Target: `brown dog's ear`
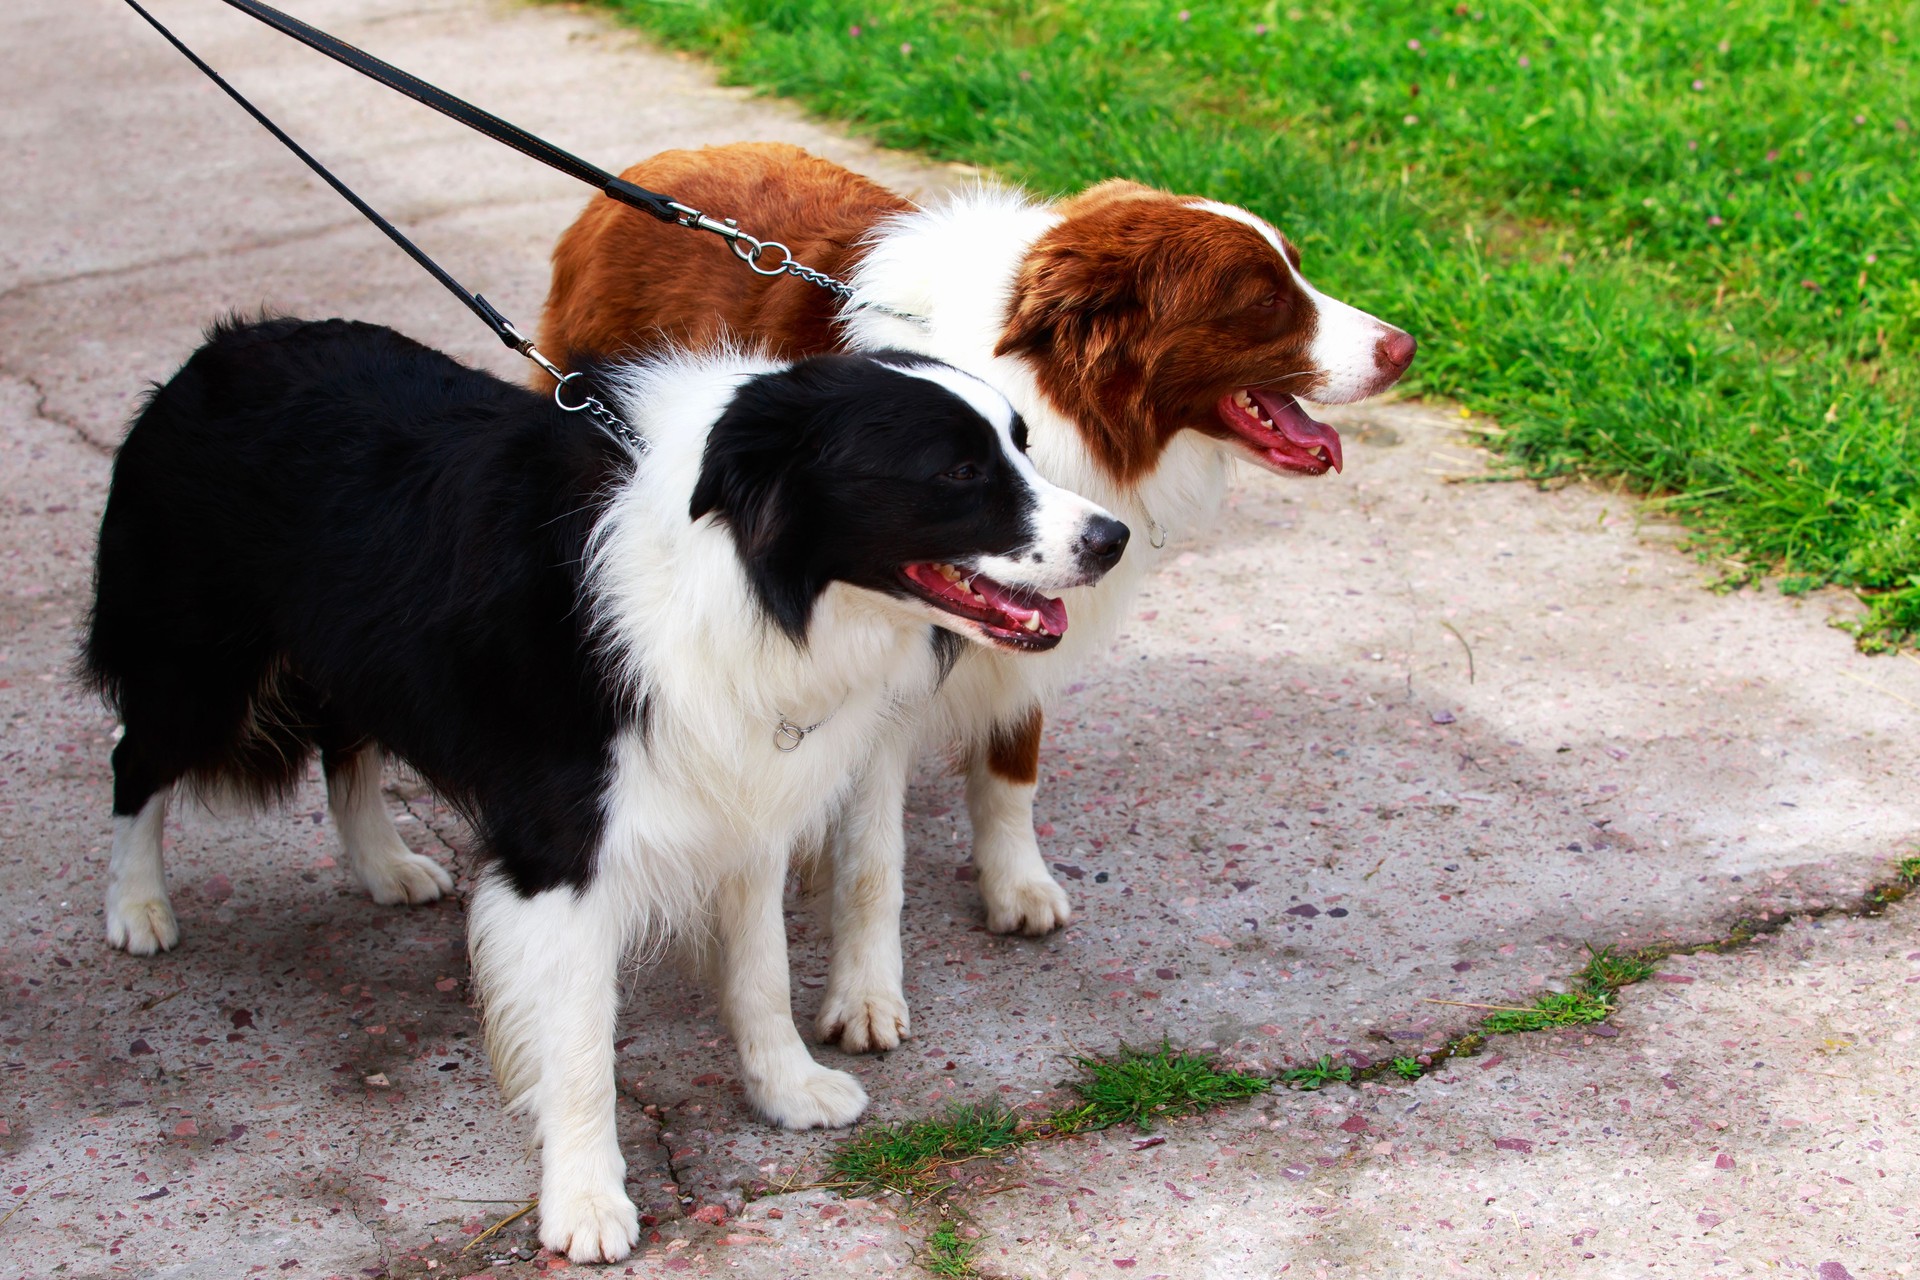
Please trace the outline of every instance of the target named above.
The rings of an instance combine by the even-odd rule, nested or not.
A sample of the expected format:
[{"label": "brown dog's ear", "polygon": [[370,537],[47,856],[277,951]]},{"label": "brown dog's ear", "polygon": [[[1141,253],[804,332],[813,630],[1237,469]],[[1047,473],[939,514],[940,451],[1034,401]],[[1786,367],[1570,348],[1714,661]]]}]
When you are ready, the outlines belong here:
[{"label": "brown dog's ear", "polygon": [[1021,265],[996,355],[1038,349],[1062,331],[1073,341],[1083,336],[1098,313],[1137,300],[1142,241],[1136,228],[1145,201],[1165,200],[1164,194],[1125,179],[1109,179],[1057,205],[1062,220],[1038,240]]},{"label": "brown dog's ear", "polygon": [[1125,290],[1124,272],[1113,270],[1109,255],[1099,255],[1098,260],[1078,250],[1050,242],[1051,236],[1044,238],[1027,257],[1015,281],[1007,321],[994,353],[998,355],[1043,348],[1057,331],[1083,327],[1076,321],[1118,300]]}]

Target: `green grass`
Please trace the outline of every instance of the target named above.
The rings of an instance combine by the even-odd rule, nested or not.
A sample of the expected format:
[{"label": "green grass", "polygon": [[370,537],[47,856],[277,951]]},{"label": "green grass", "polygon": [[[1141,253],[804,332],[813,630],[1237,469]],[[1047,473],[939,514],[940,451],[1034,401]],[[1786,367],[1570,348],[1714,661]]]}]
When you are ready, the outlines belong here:
[{"label": "green grass", "polygon": [[1654,963],[1635,955],[1620,955],[1609,945],[1596,950],[1589,944],[1587,962],[1575,976],[1577,981],[1590,990],[1597,992],[1610,992],[1649,979],[1655,971]]},{"label": "green grass", "polygon": [[1902,859],[1897,865],[1897,875],[1902,883],[1911,886],[1920,885],[1920,856],[1911,856]]},{"label": "green grass", "polygon": [[1392,1071],[1401,1078],[1409,1081],[1418,1079],[1427,1069],[1416,1057],[1395,1057],[1390,1065]]},{"label": "green grass", "polygon": [[1132,1123],[1144,1130],[1160,1119],[1194,1114],[1268,1091],[1272,1083],[1259,1077],[1219,1069],[1211,1056],[1175,1049],[1165,1042],[1155,1049],[1134,1049],[1123,1045],[1111,1056],[1074,1058],[1081,1076],[1069,1085],[1080,1101],[1037,1121],[1025,1122],[1011,1110],[966,1106],[954,1107],[938,1118],[872,1126],[845,1142],[830,1160],[834,1185],[855,1190],[884,1189],[912,1197],[934,1196],[944,1187],[947,1168],[1038,1140]]},{"label": "green grass", "polygon": [[1583,990],[1571,992],[1550,992],[1539,997],[1532,1008],[1503,1010],[1489,1014],[1483,1021],[1483,1031],[1492,1034],[1538,1031],[1554,1027],[1576,1025],[1604,1021],[1611,1012],[1611,1002],[1606,994]]},{"label": "green grass", "polygon": [[961,1236],[957,1224],[944,1220],[929,1236],[927,1247],[919,1259],[920,1265],[933,1275],[947,1277],[962,1277],[974,1274],[972,1264],[973,1244]]},{"label": "green grass", "polygon": [[1493,441],[1532,476],[1578,473],[1623,479],[1694,525],[1731,584],[1771,571],[1794,592],[1832,581],[1858,589],[1871,606],[1861,643],[1881,647],[1920,628],[1920,180],[1920,0],[1848,5],[1807,0],[1589,4],[1566,0],[1255,2],[1191,6],[1135,0],[878,0],[607,0],[667,41],[712,54],[731,80],[766,87],[858,124],[880,141],[984,166],[1043,191],[1066,191],[1115,174],[1244,204],[1274,219],[1300,243],[1316,282],[1413,330],[1423,342],[1409,390],[1451,396],[1501,422]]},{"label": "green grass", "polygon": [[957,1106],[938,1119],[904,1122],[870,1128],[845,1144],[832,1158],[831,1166],[838,1181],[859,1188],[881,1188],[910,1195],[923,1194],[937,1183],[937,1173],[946,1166],[1017,1145],[1023,1141],[1016,1116],[1009,1111]]},{"label": "green grass", "polygon": [[1281,1080],[1294,1089],[1305,1091],[1317,1090],[1331,1083],[1347,1083],[1353,1079],[1353,1068],[1348,1064],[1335,1061],[1331,1056],[1323,1056],[1317,1060],[1302,1067],[1285,1070],[1281,1074]]},{"label": "green grass", "polygon": [[1268,1091],[1272,1084],[1263,1078],[1218,1069],[1210,1056],[1173,1049],[1165,1043],[1156,1049],[1142,1051],[1124,1046],[1111,1057],[1074,1059],[1085,1075],[1071,1085],[1083,1104],[1054,1116],[1051,1124],[1063,1133],[1100,1129],[1130,1122],[1145,1130],[1159,1119],[1193,1114]]}]

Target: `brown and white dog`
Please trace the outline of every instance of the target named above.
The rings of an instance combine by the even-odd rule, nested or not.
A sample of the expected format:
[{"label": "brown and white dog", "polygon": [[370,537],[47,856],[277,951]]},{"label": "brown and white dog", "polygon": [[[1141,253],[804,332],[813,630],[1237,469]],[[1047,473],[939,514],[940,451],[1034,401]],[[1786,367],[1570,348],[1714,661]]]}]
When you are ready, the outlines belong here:
[{"label": "brown and white dog", "polygon": [[1076,625],[1052,652],[1021,657],[966,652],[918,724],[881,744],[842,822],[833,858],[835,950],[818,1032],[849,1051],[890,1049],[909,1033],[899,944],[904,794],[920,741],[955,744],[965,764],[977,879],[992,931],[1043,934],[1069,922],[1070,901],[1045,868],[1032,824],[1044,703],[1105,649],[1166,539],[1204,524],[1218,508],[1233,458],[1282,474],[1314,476],[1342,465],[1338,433],[1308,416],[1298,399],[1344,404],[1386,390],[1410,366],[1416,343],[1408,334],[1314,289],[1301,273],[1298,251],[1268,223],[1244,209],[1113,179],[1058,203],[987,187],[924,209],[850,171],[788,145],[743,144],[658,154],[622,177],[781,240],[797,261],[851,283],[855,296],[844,302],[815,285],[748,272],[724,242],[663,224],[605,198],[596,198],[558,243],[540,343],[547,352],[616,356],[638,349],[744,340],[789,357],[843,348],[914,350],[952,363],[1006,392],[1029,423],[1031,460],[1042,475],[1103,505],[1146,536],[1099,585],[1065,593]]}]

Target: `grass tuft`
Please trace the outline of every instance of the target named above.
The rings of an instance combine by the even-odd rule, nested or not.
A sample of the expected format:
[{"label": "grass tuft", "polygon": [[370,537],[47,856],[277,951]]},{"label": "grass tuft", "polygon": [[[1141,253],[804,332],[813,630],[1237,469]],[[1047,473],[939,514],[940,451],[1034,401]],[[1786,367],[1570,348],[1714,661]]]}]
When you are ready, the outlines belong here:
[{"label": "grass tuft", "polygon": [[926,1249],[919,1260],[922,1267],[931,1274],[944,1277],[966,1277],[974,1274],[972,1263],[973,1243],[962,1237],[956,1224],[950,1221],[942,1221],[929,1236]]},{"label": "grass tuft", "polygon": [[944,1167],[1019,1144],[1022,1140],[1017,1116],[1010,1111],[957,1106],[938,1119],[901,1122],[873,1128],[850,1140],[834,1155],[831,1166],[839,1181],[858,1188],[881,1188],[912,1196],[925,1194],[939,1185],[938,1174]]},{"label": "grass tuft", "polygon": [[1608,994],[1583,991],[1553,992],[1542,995],[1532,1008],[1497,1011],[1489,1015],[1482,1024],[1486,1032],[1492,1034],[1538,1031],[1553,1027],[1585,1024],[1604,1021],[1611,1012],[1611,1002]]},{"label": "grass tuft", "polygon": [[1318,1060],[1303,1067],[1283,1071],[1280,1078],[1294,1089],[1305,1091],[1317,1090],[1331,1083],[1349,1083],[1353,1078],[1353,1068],[1345,1062],[1337,1062],[1330,1056],[1322,1056]]},{"label": "grass tuft", "polygon": [[935,1119],[899,1122],[872,1127],[846,1142],[830,1161],[837,1185],[851,1189],[885,1189],[916,1198],[940,1193],[946,1168],[1038,1139],[1103,1129],[1130,1122],[1145,1130],[1159,1119],[1193,1114],[1270,1090],[1271,1082],[1259,1077],[1219,1069],[1211,1056],[1174,1049],[1165,1042],[1150,1051],[1123,1046],[1112,1056],[1074,1058],[1083,1078],[1070,1084],[1081,1102],[1031,1124],[1010,1110],[961,1106]]},{"label": "grass tuft", "polygon": [[1896,874],[1902,883],[1911,886],[1920,886],[1920,856],[1911,856],[1902,859],[1897,865]]},{"label": "grass tuft", "polygon": [[1211,1057],[1173,1049],[1165,1042],[1155,1050],[1136,1050],[1123,1045],[1113,1057],[1074,1059],[1086,1076],[1072,1085],[1084,1105],[1056,1115],[1051,1124],[1062,1133],[1095,1130],[1131,1122],[1146,1130],[1155,1120],[1193,1114],[1268,1091],[1272,1083],[1259,1077],[1218,1069]]},{"label": "grass tuft", "polygon": [[1588,963],[1574,976],[1584,987],[1595,992],[1609,992],[1647,980],[1655,971],[1654,964],[1638,955],[1621,955],[1610,945],[1596,950],[1588,945]]}]

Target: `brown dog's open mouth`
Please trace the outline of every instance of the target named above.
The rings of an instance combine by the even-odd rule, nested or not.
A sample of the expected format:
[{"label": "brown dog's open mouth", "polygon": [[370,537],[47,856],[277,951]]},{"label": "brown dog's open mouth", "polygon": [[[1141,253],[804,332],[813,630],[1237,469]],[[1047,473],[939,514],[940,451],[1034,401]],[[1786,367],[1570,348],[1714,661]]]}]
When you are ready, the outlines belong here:
[{"label": "brown dog's open mouth", "polygon": [[930,562],[905,565],[901,573],[913,593],[942,611],[976,624],[992,641],[1005,647],[1033,651],[1051,649],[1059,643],[1067,627],[1067,614],[1063,602],[1029,589],[1001,584],[983,574],[945,563]]},{"label": "brown dog's open mouth", "polygon": [[1216,409],[1223,425],[1252,447],[1256,460],[1274,470],[1306,475],[1320,475],[1329,469],[1341,471],[1343,460],[1339,435],[1334,429],[1309,417],[1292,395],[1256,388],[1245,388],[1220,399]]}]

